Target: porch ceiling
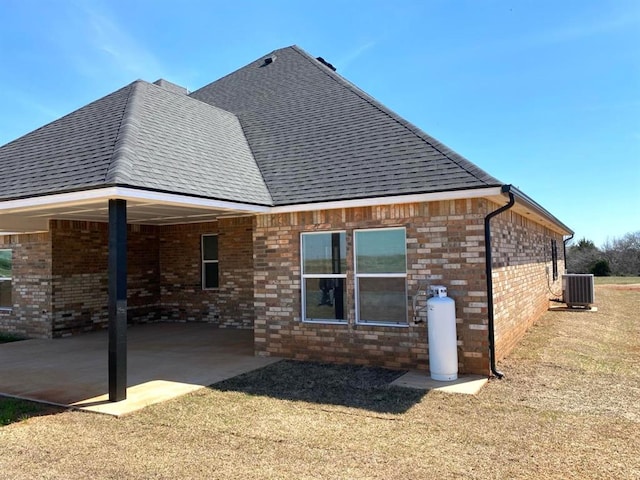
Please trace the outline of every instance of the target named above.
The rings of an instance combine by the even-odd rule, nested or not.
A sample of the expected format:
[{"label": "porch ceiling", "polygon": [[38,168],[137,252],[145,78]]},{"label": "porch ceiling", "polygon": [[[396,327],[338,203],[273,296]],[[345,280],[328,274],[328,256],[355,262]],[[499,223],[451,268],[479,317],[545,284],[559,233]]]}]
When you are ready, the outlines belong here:
[{"label": "porch ceiling", "polygon": [[44,231],[48,230],[49,220],[55,219],[66,220],[108,222],[108,199],[113,198],[127,199],[127,223],[132,224],[161,225],[215,221],[221,216],[234,216],[262,212],[265,207],[174,195],[114,188],[86,192],[80,192],[6,202],[0,203],[0,234]]},{"label": "porch ceiling", "polygon": [[[41,231],[48,230],[48,222],[52,219],[91,221],[100,222],[108,222],[108,204],[104,201],[96,201],[79,205],[42,207],[25,212],[0,214],[0,232],[17,231]],[[127,222],[132,224],[166,225],[171,224],[215,221],[219,216],[229,214],[229,211],[216,209],[165,205],[153,202],[135,201],[127,201]]]}]

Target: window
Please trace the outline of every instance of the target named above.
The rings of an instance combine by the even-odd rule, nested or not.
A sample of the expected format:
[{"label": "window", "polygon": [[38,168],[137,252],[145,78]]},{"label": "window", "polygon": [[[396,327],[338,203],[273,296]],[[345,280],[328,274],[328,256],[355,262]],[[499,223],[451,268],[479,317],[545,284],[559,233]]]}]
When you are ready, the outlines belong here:
[{"label": "window", "polygon": [[344,288],[346,276],[346,232],[315,232],[301,234],[302,295],[302,305],[303,321],[330,322],[346,322]]},{"label": "window", "polygon": [[553,282],[554,280],[555,282],[558,278],[558,260],[557,241],[554,239],[552,239],[551,242],[552,267]]},{"label": "window", "polygon": [[10,309],[12,306],[12,251],[3,249],[4,250],[0,250],[0,309]]},{"label": "window", "polygon": [[202,289],[213,289],[219,287],[219,274],[218,251],[218,235],[203,235],[201,248],[202,254]]},{"label": "window", "polygon": [[392,228],[388,229],[362,230],[354,231],[355,255],[355,273],[356,323],[393,324],[407,324],[406,261],[406,233],[404,228]]}]

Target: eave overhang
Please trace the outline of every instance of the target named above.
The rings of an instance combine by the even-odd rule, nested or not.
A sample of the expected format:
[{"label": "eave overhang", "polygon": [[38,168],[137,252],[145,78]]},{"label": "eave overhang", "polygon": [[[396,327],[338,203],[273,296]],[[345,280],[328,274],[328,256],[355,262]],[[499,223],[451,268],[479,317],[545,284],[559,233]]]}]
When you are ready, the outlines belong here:
[{"label": "eave overhang", "polygon": [[270,207],[243,203],[117,186],[109,187],[16,199],[0,202],[0,234],[47,231],[49,220],[60,219],[104,222],[108,221],[108,199],[119,199],[127,201],[128,224],[164,225],[214,221],[223,216],[253,215],[268,212]]},{"label": "eave overhang", "polygon": [[47,231],[49,220],[60,219],[104,222],[108,220],[108,199],[127,199],[128,219],[129,224],[165,225],[209,222],[225,216],[262,215],[348,208],[480,198],[484,198],[501,206],[507,202],[509,192],[513,193],[516,201],[512,210],[532,221],[563,235],[571,235],[573,231],[531,198],[511,185],[415,194],[308,203],[273,207],[125,187],[115,186],[10,200],[0,202],[0,234]]}]

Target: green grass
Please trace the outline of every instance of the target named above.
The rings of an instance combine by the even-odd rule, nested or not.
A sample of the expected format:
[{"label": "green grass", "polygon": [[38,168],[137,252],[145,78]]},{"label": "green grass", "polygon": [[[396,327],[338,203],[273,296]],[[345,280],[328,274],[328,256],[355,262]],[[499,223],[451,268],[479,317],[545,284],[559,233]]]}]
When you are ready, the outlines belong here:
[{"label": "green grass", "polygon": [[608,277],[594,277],[595,285],[608,285],[612,284],[617,285],[640,284],[640,277],[636,276],[624,277],[615,277],[612,276]]},{"label": "green grass", "polygon": [[24,340],[24,338],[20,336],[13,334],[0,332],[0,344],[5,343],[13,342],[17,341]]},{"label": "green grass", "polygon": [[[0,426],[4,426],[33,416],[37,416],[50,411],[51,407],[36,403],[7,397],[0,396]],[[23,340],[20,336],[0,332],[0,344]]]},{"label": "green grass", "polygon": [[50,411],[51,407],[42,404],[6,397],[0,397],[0,426],[4,426],[16,422],[24,420],[28,418],[46,413]]}]

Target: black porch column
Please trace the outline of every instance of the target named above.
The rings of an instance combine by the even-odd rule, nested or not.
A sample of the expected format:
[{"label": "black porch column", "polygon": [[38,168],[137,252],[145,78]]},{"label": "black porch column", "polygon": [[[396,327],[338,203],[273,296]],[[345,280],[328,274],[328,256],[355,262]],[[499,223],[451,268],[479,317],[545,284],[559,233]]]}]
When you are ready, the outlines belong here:
[{"label": "black porch column", "polygon": [[109,338],[108,355],[109,401],[115,402],[126,399],[127,373],[127,235],[126,200],[109,200],[108,280]]}]

